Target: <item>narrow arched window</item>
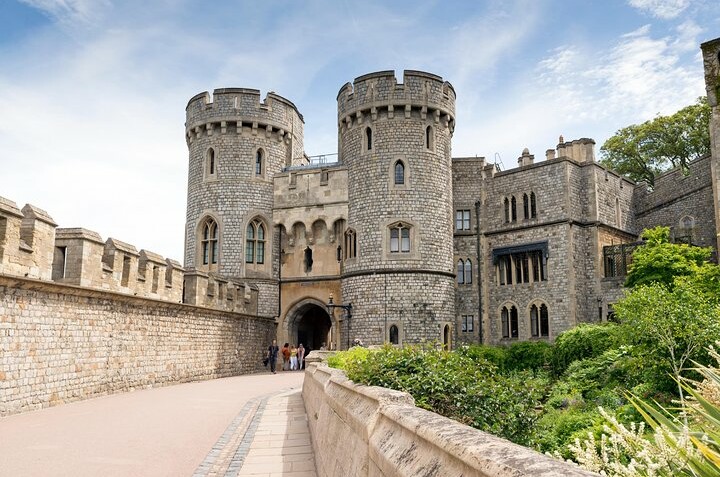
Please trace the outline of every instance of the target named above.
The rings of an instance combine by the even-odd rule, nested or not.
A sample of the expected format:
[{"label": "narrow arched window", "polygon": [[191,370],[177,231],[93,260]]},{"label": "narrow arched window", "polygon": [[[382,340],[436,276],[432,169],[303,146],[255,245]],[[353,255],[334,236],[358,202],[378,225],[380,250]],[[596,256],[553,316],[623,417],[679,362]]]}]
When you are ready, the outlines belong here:
[{"label": "narrow arched window", "polygon": [[403,161],[396,161],[394,168],[394,183],[397,185],[401,185],[405,183],[405,167]]},{"label": "narrow arched window", "polygon": [[215,152],[213,148],[209,148],[206,153],[204,174],[205,178],[215,177],[216,173],[216,157]]},{"label": "narrow arched window", "polygon": [[262,149],[258,149],[256,152],[255,159],[255,175],[257,176],[261,176],[263,175],[264,157],[264,153]]},{"label": "narrow arched window", "polygon": [[510,221],[510,203],[508,198],[504,198],[504,213],[505,223],[509,223]]},{"label": "narrow arched window", "polygon": [[515,196],[511,196],[511,218],[512,222],[516,222],[517,220],[517,205]]},{"label": "narrow arched window", "polygon": [[469,259],[465,261],[464,266],[464,283],[467,284],[472,284],[472,263]]},{"label": "narrow arched window", "polygon": [[255,219],[246,227],[246,254],[245,259],[246,263],[264,264],[265,247],[266,233],[264,225],[260,219]]},{"label": "narrow arched window", "polygon": [[457,283],[460,284],[464,284],[464,263],[462,259],[457,261]]},{"label": "narrow arched window", "polygon": [[534,193],[535,192],[531,192],[530,197],[530,204],[531,218],[537,218],[536,197]]},{"label": "narrow arched window", "polygon": [[526,220],[530,218],[530,209],[529,198],[527,194],[523,194],[523,216]]},{"label": "narrow arched window", "polygon": [[543,303],[540,308],[540,336],[545,337],[549,337],[549,319],[547,306]]},{"label": "narrow arched window", "polygon": [[510,310],[510,338],[518,338],[519,331],[518,320],[518,312],[516,307],[512,306]]},{"label": "narrow arched window", "polygon": [[427,126],[425,136],[425,145],[427,149],[433,149],[434,147],[434,132],[432,126]]},{"label": "narrow arched window", "polygon": [[217,264],[218,260],[218,228],[216,222],[208,217],[202,227],[201,251],[202,257],[202,265],[208,265]]},{"label": "narrow arched window", "polygon": [[355,258],[357,253],[356,244],[356,232],[352,229],[348,229],[345,233],[345,259]]},{"label": "narrow arched window", "polygon": [[537,306],[533,304],[530,309],[530,321],[531,337],[539,337],[539,329],[538,310]]},{"label": "narrow arched window", "polygon": [[502,338],[510,338],[509,329],[509,313],[507,307],[503,307],[501,313],[501,326]]},{"label": "narrow arched window", "polygon": [[395,345],[399,344],[399,330],[397,326],[395,325],[391,325],[389,329],[389,339],[390,343]]},{"label": "narrow arched window", "polygon": [[370,151],[371,149],[372,151],[373,143],[372,130],[370,127],[366,127],[365,132],[366,146],[366,150]]}]

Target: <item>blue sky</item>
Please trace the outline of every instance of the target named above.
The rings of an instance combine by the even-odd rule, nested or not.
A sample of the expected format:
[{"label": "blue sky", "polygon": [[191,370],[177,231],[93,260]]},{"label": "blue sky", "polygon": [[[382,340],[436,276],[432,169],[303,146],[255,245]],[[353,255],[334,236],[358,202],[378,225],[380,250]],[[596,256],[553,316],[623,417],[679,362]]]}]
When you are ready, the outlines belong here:
[{"label": "blue sky", "polygon": [[199,92],[221,87],[246,87],[275,92],[293,101],[305,117],[305,146],[307,155],[337,152],[336,95],[341,85],[371,71],[414,69],[430,71],[453,83],[457,94],[457,123],[453,143],[453,156],[499,157],[506,169],[513,167],[525,146],[540,160],[562,133],[566,140],[592,136],[599,147],[616,129],[682,108],[704,93],[700,43],[720,36],[720,3],[716,0],[632,0],[374,1],[222,1],[0,0],[0,195],[23,205],[28,202],[47,210],[62,227],[84,227],[182,261],[186,193],[187,151],[184,139],[184,109],[188,99]]}]

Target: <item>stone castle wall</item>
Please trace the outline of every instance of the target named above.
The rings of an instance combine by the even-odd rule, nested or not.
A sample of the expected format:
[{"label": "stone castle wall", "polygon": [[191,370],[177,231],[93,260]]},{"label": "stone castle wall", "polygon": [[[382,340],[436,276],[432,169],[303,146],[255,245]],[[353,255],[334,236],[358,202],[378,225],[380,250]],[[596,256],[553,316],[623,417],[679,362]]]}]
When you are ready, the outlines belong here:
[{"label": "stone castle wall", "polygon": [[2,275],[0,279],[0,416],[133,389],[229,376],[258,371],[265,347],[275,335],[273,320],[96,290]]},{"label": "stone castle wall", "polygon": [[[656,177],[654,190],[649,191],[644,183],[638,184],[634,189],[634,204],[637,232],[640,233],[643,229],[661,225],[670,227],[672,236],[677,237],[690,236],[693,244],[701,246],[715,246],[717,242],[717,228],[713,195],[712,162],[710,155],[690,163],[686,172],[676,168]],[[692,217],[694,226],[685,229],[681,220],[686,217]]]}]

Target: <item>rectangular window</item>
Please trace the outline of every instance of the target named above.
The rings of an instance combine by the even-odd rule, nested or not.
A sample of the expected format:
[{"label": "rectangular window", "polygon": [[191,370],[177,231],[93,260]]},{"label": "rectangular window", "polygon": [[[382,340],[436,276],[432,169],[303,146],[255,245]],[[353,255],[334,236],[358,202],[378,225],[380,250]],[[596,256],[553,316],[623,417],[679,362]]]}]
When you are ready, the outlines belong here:
[{"label": "rectangular window", "polygon": [[463,231],[470,230],[470,210],[456,210],[456,231]]},{"label": "rectangular window", "polygon": [[530,281],[529,268],[529,257],[527,253],[523,253],[520,258],[522,263],[522,272],[523,278],[522,282],[525,283],[529,283]]},{"label": "rectangular window", "polygon": [[473,332],[474,330],[474,319],[473,315],[462,315],[461,330],[463,332]]},{"label": "rectangular window", "polygon": [[390,252],[398,252],[399,250],[399,230],[395,228],[393,228],[392,230],[391,228],[390,248]]},{"label": "rectangular window", "polygon": [[404,252],[410,252],[410,244],[409,229],[405,228],[401,228],[401,251]]}]

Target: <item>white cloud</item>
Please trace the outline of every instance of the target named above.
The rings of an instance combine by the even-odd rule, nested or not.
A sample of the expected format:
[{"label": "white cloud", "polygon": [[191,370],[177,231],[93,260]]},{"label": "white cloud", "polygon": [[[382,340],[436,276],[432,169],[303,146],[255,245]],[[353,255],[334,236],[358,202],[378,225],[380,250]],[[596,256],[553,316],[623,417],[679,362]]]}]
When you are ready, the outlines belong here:
[{"label": "white cloud", "polygon": [[65,25],[81,23],[91,24],[97,21],[105,9],[111,6],[109,0],[19,0],[26,4],[41,11],[48,16]]},{"label": "white cloud", "polygon": [[628,4],[654,17],[662,19],[670,19],[675,18],[679,15],[689,6],[690,2],[689,0],[629,0]]}]

